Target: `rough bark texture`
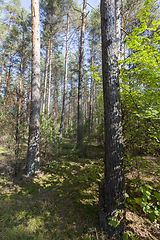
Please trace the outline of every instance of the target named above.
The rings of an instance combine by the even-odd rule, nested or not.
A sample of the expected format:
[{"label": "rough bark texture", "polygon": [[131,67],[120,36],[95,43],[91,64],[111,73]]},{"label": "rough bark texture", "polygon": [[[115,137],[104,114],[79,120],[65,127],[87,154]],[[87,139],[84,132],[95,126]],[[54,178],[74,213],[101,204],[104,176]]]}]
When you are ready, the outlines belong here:
[{"label": "rough bark texture", "polygon": [[[125,189],[124,175],[123,156],[123,143],[122,138],[121,115],[119,79],[118,56],[119,58],[119,42],[117,45],[118,37],[118,31],[117,27],[120,26],[116,23],[117,18],[116,14],[117,12],[116,8],[118,0],[101,0],[101,20],[102,42],[102,58],[103,80],[104,102],[105,137],[105,179],[101,182],[100,186],[99,199],[99,211],[100,223],[104,230],[107,232],[108,236],[113,236],[122,234],[124,230],[125,224],[125,210],[124,206],[125,196],[124,197]],[[114,217],[118,217],[119,222],[116,228],[112,227],[110,223],[110,219],[114,220]],[[121,218],[117,211],[121,210],[122,216]]]},{"label": "rough bark texture", "polygon": [[79,76],[78,93],[78,117],[77,134],[77,148],[82,148],[82,90],[83,72],[83,64],[84,46],[84,39],[85,25],[86,7],[86,0],[84,0],[83,3],[82,23],[81,30],[80,46],[79,59]]},{"label": "rough bark texture", "polygon": [[67,15],[67,26],[66,41],[66,47],[65,62],[65,72],[64,87],[63,97],[62,108],[61,121],[59,135],[59,142],[63,141],[62,140],[62,137],[63,127],[65,114],[66,100],[67,83],[67,73],[68,57],[68,42],[69,26],[69,12]]},{"label": "rough bark texture", "polygon": [[31,90],[31,106],[30,123],[29,130],[28,149],[26,167],[26,175],[30,176],[31,175],[39,171],[40,166],[39,145],[39,141],[40,119],[40,30],[39,9],[39,0],[31,0],[32,23],[32,69]]}]

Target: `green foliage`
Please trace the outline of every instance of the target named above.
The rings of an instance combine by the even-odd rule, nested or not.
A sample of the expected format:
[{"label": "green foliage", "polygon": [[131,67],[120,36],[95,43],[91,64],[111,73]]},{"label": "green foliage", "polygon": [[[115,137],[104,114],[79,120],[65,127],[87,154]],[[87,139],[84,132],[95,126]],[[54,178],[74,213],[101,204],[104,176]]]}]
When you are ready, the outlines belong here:
[{"label": "green foliage", "polygon": [[124,137],[126,140],[126,145],[131,145],[130,151],[134,152],[133,148],[139,149],[139,153],[154,153],[160,149],[160,136],[159,132],[160,114],[160,104],[158,99],[160,99],[160,83],[159,78],[160,68],[159,64],[160,58],[160,52],[159,47],[160,39],[158,25],[160,24],[154,20],[152,22],[152,27],[148,27],[147,25],[149,13],[150,10],[148,5],[152,1],[146,1],[144,5],[147,6],[140,11],[139,16],[141,21],[141,25],[135,28],[131,35],[128,36],[125,40],[126,45],[130,50],[131,54],[124,60],[119,62],[123,65],[122,66],[120,77],[122,80],[122,86],[121,86],[123,90],[121,95],[122,103],[123,123]]},{"label": "green foliage", "polygon": [[40,123],[40,129],[41,141],[42,145],[41,149],[46,151],[48,148],[48,150],[52,148],[53,146],[57,145],[58,141],[59,125],[55,122],[54,122],[53,118],[49,117],[47,113],[42,115],[41,114]]},{"label": "green foliage", "polygon": [[[0,179],[0,192],[1,196],[0,201],[0,220],[2,223],[0,226],[1,238],[2,240],[9,239],[21,239],[26,240],[31,239],[85,239],[95,239],[95,232],[96,230],[98,235],[103,234],[103,231],[100,232],[97,213],[98,209],[98,184],[104,176],[103,161],[104,149],[99,147],[89,146],[83,151],[83,155],[79,156],[81,152],[74,148],[74,145],[70,144],[69,140],[65,139],[63,145],[61,145],[58,153],[56,153],[58,148],[54,147],[54,154],[48,157],[46,162],[43,163],[42,172],[30,179],[23,177],[22,181],[18,181],[16,185],[6,179]],[[41,155],[41,161],[43,158]]]},{"label": "green foliage", "polygon": [[[131,211],[132,209],[135,210],[137,209],[137,206],[135,205],[139,205],[142,209],[144,213],[148,216],[151,221],[156,221],[160,220],[159,217],[160,213],[160,209],[158,209],[158,207],[160,204],[159,200],[160,196],[160,192],[158,192],[158,190],[153,188],[151,185],[145,184],[135,189],[135,192],[140,193],[139,196],[139,197],[133,199],[129,198],[127,198],[127,201],[130,206]],[[127,205],[126,205],[127,207],[129,206]],[[131,207],[132,204],[133,207]]]}]

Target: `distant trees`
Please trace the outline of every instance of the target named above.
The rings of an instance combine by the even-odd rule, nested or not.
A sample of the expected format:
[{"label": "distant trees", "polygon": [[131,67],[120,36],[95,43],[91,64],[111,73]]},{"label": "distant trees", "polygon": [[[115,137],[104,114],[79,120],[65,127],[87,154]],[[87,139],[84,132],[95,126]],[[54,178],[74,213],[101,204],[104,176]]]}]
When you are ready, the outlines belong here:
[{"label": "distant trees", "polygon": [[[60,125],[63,129],[63,135],[68,134],[76,145],[81,148],[83,138],[87,141],[99,143],[104,143],[104,117],[101,64],[102,60],[101,54],[100,11],[99,7],[84,14],[84,7],[79,7],[74,0],[60,0],[50,1],[40,0],[41,38],[41,50],[40,88],[41,114],[41,136],[42,152],[45,145],[45,152],[56,143],[59,136]],[[19,158],[20,150],[23,141],[28,132],[31,98],[31,61],[32,57],[31,44],[31,16],[20,4],[20,0],[12,0],[7,4],[4,0],[0,10],[2,14],[0,25],[0,34],[1,32],[0,45],[2,49],[0,56],[1,90],[0,104],[4,112],[10,112],[13,117],[14,128],[15,154],[17,159]],[[131,63],[130,58],[135,51],[125,39],[126,36],[132,35],[133,28],[141,25],[140,19],[137,15],[139,9],[143,9],[143,0],[134,1],[122,0],[121,10],[121,58],[126,60],[121,65],[121,73],[126,73],[121,78],[123,82],[121,88],[123,87],[122,100],[123,106],[123,118],[125,141],[128,144],[134,140],[128,137],[128,127],[133,125],[127,118],[131,116],[127,110],[126,105],[127,102],[133,105],[128,99],[129,95],[137,94],[138,85],[140,76],[136,78],[132,75],[136,68],[135,64]],[[156,19],[158,16],[156,7],[156,3],[151,2],[150,6],[150,15],[146,26],[152,25],[153,13],[155,9]],[[153,32],[147,30],[138,34],[143,36],[147,33],[150,40],[153,36]],[[67,60],[63,53],[66,46]],[[149,94],[150,88],[145,87],[145,91]],[[132,69],[132,73],[127,70],[125,71],[125,67]],[[69,13],[69,25],[67,22],[67,13]],[[83,50],[84,39],[86,42],[86,46]],[[69,29],[67,34],[67,25]],[[129,93],[126,92],[129,87]],[[84,24],[85,26],[85,35],[84,32]],[[140,90],[143,92],[144,87]]]},{"label": "distant trees", "polygon": [[120,22],[119,7],[119,0],[101,0],[101,22],[102,44],[102,59],[103,81],[104,112],[105,136],[105,157],[104,161],[105,165],[105,176],[104,181],[100,183],[99,204],[100,213],[99,211],[100,224],[109,236],[119,235],[123,233],[125,225],[125,210],[124,205],[125,197],[124,193],[125,187],[124,175],[123,154],[122,128],[121,123],[121,110],[120,99],[119,76],[119,72],[118,63],[120,47],[120,27],[119,20]]},{"label": "distant trees", "polygon": [[30,176],[30,175],[39,171],[40,165],[39,143],[40,123],[40,29],[39,8],[39,0],[31,0],[32,25],[32,69],[31,90],[31,108],[30,119],[29,132],[28,149],[26,167],[26,175]]},{"label": "distant trees", "polygon": [[[12,0],[0,6],[0,12],[2,16],[0,23],[0,46],[2,50],[0,54],[0,117],[3,125],[1,128],[4,133],[3,126],[12,126],[13,132],[11,132],[14,148],[16,162],[24,161],[25,157],[21,155],[21,148],[26,154],[26,137],[29,133],[26,169],[26,174],[30,176],[40,170],[40,155],[46,157],[56,148],[62,140],[62,129],[65,136],[80,149],[82,149],[83,138],[88,143],[104,144],[104,132],[105,134],[105,179],[100,183],[99,206],[99,214],[100,224],[109,236],[119,235],[123,232],[125,223],[124,194],[124,175],[122,129],[123,124],[124,147],[126,155],[139,155],[151,153],[158,154],[160,149],[159,122],[160,117],[159,94],[160,87],[159,80],[159,64],[160,60],[158,23],[154,20],[159,18],[157,5],[157,1],[145,0],[121,0],[121,17],[120,15],[119,0],[101,0],[101,20],[99,7],[86,14],[86,7],[87,1],[83,0],[83,8],[81,8],[72,0],[40,0],[41,38],[40,42],[39,0],[32,0],[32,17],[20,4],[20,0]],[[121,80],[122,123],[121,114],[119,72]],[[123,59],[119,68],[118,59]],[[87,44],[84,49],[84,40]],[[102,37],[100,31],[100,19],[101,27]],[[32,35],[32,48],[31,45],[31,33]],[[103,76],[103,88],[102,85],[102,74]]]}]

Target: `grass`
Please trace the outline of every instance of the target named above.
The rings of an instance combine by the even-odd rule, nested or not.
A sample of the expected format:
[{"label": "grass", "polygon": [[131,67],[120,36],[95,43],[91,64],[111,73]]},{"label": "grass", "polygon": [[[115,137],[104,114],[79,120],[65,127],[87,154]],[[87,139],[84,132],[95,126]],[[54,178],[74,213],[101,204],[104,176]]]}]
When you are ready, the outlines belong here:
[{"label": "grass", "polygon": [[[103,149],[95,147],[88,147],[88,151],[83,154],[78,151],[74,151],[66,144],[57,155],[50,155],[50,158],[46,162],[43,158],[42,172],[38,175],[31,179],[27,179],[24,175],[20,182],[19,180],[11,182],[1,178],[1,182],[0,219],[1,224],[0,233],[1,239],[15,240],[22,239],[38,239],[96,239],[96,232],[99,227],[98,218],[98,183],[103,177]],[[88,157],[91,153],[92,157]]]},{"label": "grass", "polygon": [[[41,153],[41,171],[36,177],[28,178],[24,175],[9,180],[4,177],[0,177],[0,239],[5,240],[27,240],[31,239],[38,240],[66,239],[102,240],[107,239],[106,234],[100,229],[98,216],[99,212],[98,200],[99,182],[104,178],[104,167],[103,162],[104,152],[104,148],[100,146],[88,145],[81,151],[77,150],[74,145],[66,141],[60,148],[47,153],[45,157]],[[144,237],[141,230],[138,233],[138,228],[134,229],[137,221],[140,227],[143,222],[137,210],[137,215],[129,210],[127,210],[127,218],[128,230],[134,234],[138,234],[138,239],[158,239],[154,235],[152,229],[146,224],[144,228],[149,228],[148,237]],[[135,184],[130,179],[134,177],[130,176],[130,164],[126,169],[126,175],[127,191],[131,184]],[[134,173],[132,165],[132,175]],[[6,153],[4,149],[1,151]]]}]

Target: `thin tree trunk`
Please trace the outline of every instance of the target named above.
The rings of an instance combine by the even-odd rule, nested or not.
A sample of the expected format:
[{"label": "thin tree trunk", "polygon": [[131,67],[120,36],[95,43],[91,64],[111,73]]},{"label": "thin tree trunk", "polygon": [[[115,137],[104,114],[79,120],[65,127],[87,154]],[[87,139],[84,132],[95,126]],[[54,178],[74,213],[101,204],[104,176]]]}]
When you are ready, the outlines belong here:
[{"label": "thin tree trunk", "polygon": [[87,88],[86,79],[84,79],[84,94],[83,101],[84,115],[84,124],[86,122],[87,116]]},{"label": "thin tree trunk", "polygon": [[24,61],[23,63],[24,59],[24,53],[23,55],[24,50],[23,52],[24,46],[24,32],[23,30],[22,41],[22,48],[21,57],[20,72],[20,82],[19,87],[20,85],[19,90],[20,88],[20,94],[24,93],[23,92],[24,81],[23,77],[23,73]]},{"label": "thin tree trunk", "polygon": [[11,75],[12,70],[12,66],[13,54],[13,44],[11,48],[10,61],[9,69],[8,82],[8,90],[10,94],[11,86],[11,77],[12,73]]},{"label": "thin tree trunk", "polygon": [[73,86],[72,79],[72,71],[71,73],[71,82],[70,86],[69,101],[69,133],[71,133],[72,129],[72,99],[73,92],[73,88],[72,84]]},{"label": "thin tree trunk", "polygon": [[9,25],[7,34],[6,39],[4,51],[2,62],[1,66],[0,79],[0,93],[1,95],[1,90],[2,80],[2,76],[4,64],[5,58],[6,50],[8,39],[9,32],[10,30],[11,21],[11,17],[10,15]]},{"label": "thin tree trunk", "polygon": [[22,40],[22,47],[21,58],[20,71],[20,75],[19,90],[19,104],[18,102],[19,106],[19,114],[20,116],[23,108],[24,89],[24,31],[23,29]]},{"label": "thin tree trunk", "polygon": [[54,99],[55,109],[55,119],[57,122],[57,118],[58,106],[58,90],[57,77],[57,67],[56,65],[55,74],[55,95]]},{"label": "thin tree trunk", "polygon": [[21,122],[22,116],[23,103],[24,95],[23,89],[24,85],[24,50],[24,32],[23,30],[22,37],[22,43],[21,58],[20,69],[20,73],[19,90],[17,87],[17,106],[16,123],[16,142],[15,155],[17,161],[19,156],[19,151],[20,135],[20,127],[19,127]]},{"label": "thin tree trunk", "polygon": [[49,54],[50,44],[50,40],[51,40],[49,36],[48,47],[48,48],[46,52],[46,57],[45,70],[44,85],[44,89],[43,100],[43,104],[42,111],[44,114],[45,109],[46,99],[47,86],[47,82],[48,68],[48,64]]},{"label": "thin tree trunk", "polygon": [[[91,132],[91,123],[93,111],[93,63],[94,51],[94,47],[92,43],[92,50],[91,65],[91,70],[92,68],[91,73],[91,78],[90,93],[90,100],[89,115],[89,132]],[[94,43],[94,39],[93,37],[93,41]]]},{"label": "thin tree trunk", "polygon": [[40,167],[39,145],[40,120],[40,30],[39,9],[39,0],[31,0],[32,25],[32,70],[31,91],[31,106],[30,123],[29,130],[28,149],[26,167],[26,175],[29,176],[39,171]]},{"label": "thin tree trunk", "polygon": [[5,83],[5,101],[7,101],[7,97],[8,87],[8,74],[9,76],[8,69],[8,59],[7,59],[5,64],[6,66],[6,74],[5,72],[6,77],[4,78],[6,78]]},{"label": "thin tree trunk", "polygon": [[28,87],[27,102],[27,114],[26,112],[27,116],[26,118],[27,124],[27,128],[28,130],[30,115],[31,101],[31,85],[30,74],[30,70],[29,68],[28,81]]},{"label": "thin tree trunk", "polygon": [[[105,165],[105,176],[104,181],[100,182],[99,203],[99,215],[100,223],[106,233],[107,231],[108,236],[112,236],[119,235],[123,234],[125,226],[125,209],[124,205],[125,199],[125,185],[124,176],[123,153],[122,128],[121,123],[120,89],[119,86],[119,71],[118,64],[119,52],[120,50],[118,41],[119,41],[117,33],[120,30],[116,28],[118,28],[119,24],[116,24],[117,18],[115,9],[119,3],[119,0],[101,0],[101,21],[102,43],[102,60],[103,82],[104,110],[105,132],[105,157],[104,161]],[[115,221],[117,216],[118,222],[116,227],[111,226],[111,220]],[[120,210],[121,214],[118,214]]]},{"label": "thin tree trunk", "polygon": [[[15,152],[16,164],[17,166],[17,162],[19,154],[19,142],[20,138],[19,133],[19,120],[20,116],[19,107],[19,90],[17,87],[16,92],[17,97],[16,106],[17,104],[16,108],[17,106],[16,113],[16,126],[15,141],[16,141],[15,146]],[[17,174],[16,170],[18,169],[15,169],[16,174]]]},{"label": "thin tree trunk", "polygon": [[85,25],[86,7],[86,0],[84,0],[83,3],[82,23],[81,30],[80,46],[79,59],[79,76],[78,93],[78,116],[77,133],[77,148],[82,148],[82,91],[83,73],[83,67],[84,49],[84,41]]},{"label": "thin tree trunk", "polygon": [[63,127],[64,121],[66,100],[67,83],[67,72],[68,56],[68,42],[69,26],[69,13],[67,13],[67,26],[66,41],[66,48],[65,63],[65,72],[64,87],[63,100],[62,104],[62,108],[61,121],[59,135],[59,142],[63,141],[62,140]]},{"label": "thin tree trunk", "polygon": [[50,55],[49,70],[49,75],[48,90],[48,117],[50,114],[50,103],[51,89],[51,75],[52,61],[52,32],[51,30],[51,34],[50,49]]}]

